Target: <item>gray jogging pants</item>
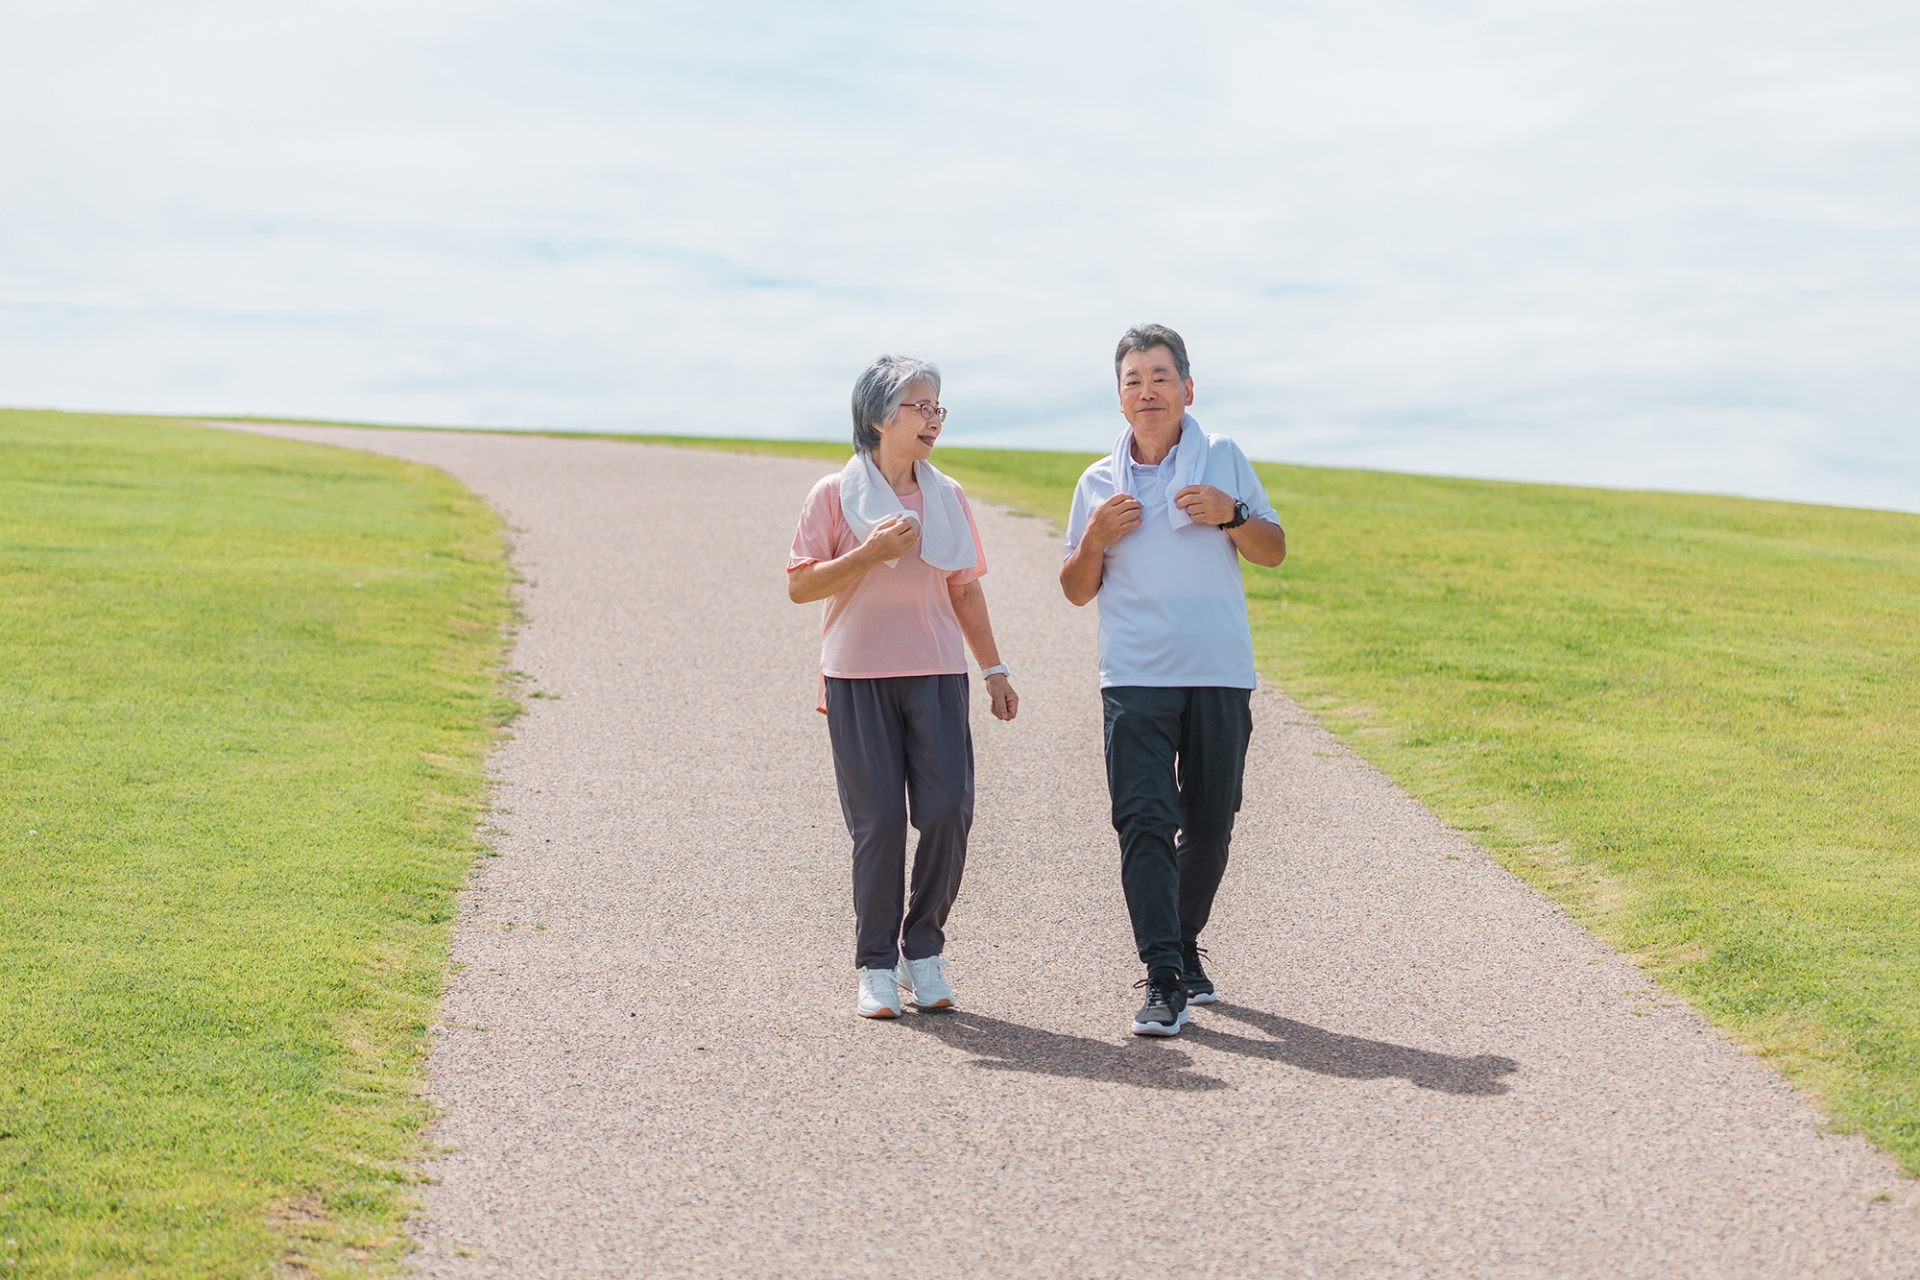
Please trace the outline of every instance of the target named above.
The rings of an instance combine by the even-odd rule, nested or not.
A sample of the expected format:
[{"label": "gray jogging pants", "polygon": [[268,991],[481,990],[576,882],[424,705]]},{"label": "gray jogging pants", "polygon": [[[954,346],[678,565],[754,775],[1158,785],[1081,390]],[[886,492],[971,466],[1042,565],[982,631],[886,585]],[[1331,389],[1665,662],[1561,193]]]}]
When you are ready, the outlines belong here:
[{"label": "gray jogging pants", "polygon": [[[960,887],[973,812],[974,776],[967,675],[947,675],[825,680],[828,725],[843,816],[853,840],[853,891],[856,919],[856,967],[892,969],[902,953],[914,961],[943,953],[944,925]],[[909,822],[919,833],[909,897],[905,881],[906,833]]]}]

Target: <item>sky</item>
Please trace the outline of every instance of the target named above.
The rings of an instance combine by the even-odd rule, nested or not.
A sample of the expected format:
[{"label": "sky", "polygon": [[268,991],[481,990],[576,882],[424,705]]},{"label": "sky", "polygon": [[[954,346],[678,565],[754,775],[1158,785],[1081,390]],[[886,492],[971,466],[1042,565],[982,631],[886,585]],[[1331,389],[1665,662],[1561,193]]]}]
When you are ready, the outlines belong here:
[{"label": "sky", "polygon": [[1267,460],[1920,508],[1920,5],[1869,0],[1346,3],[542,3],[310,0],[300,5],[0,0],[0,404],[134,412],[275,415],[426,424],[825,438],[846,436],[852,379],[882,351],[931,356],[944,369],[949,443],[1105,450],[1119,427],[1110,355],[1127,325],[1156,320],[1181,330],[1193,355],[1197,419]]}]

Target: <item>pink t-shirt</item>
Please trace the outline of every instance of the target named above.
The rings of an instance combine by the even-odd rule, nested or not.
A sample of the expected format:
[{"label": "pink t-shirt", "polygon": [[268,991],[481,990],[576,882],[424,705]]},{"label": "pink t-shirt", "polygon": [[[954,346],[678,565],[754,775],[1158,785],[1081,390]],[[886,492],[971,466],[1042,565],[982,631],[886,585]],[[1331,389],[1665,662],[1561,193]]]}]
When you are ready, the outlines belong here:
[{"label": "pink t-shirt", "polygon": [[[987,572],[984,552],[965,492],[959,496],[976,548],[976,566],[946,574],[925,564],[917,546],[892,567],[877,565],[825,602],[821,667],[823,678],[868,678],[967,673],[964,639],[952,607],[948,587],[973,582]],[[836,559],[860,545],[842,515],[839,472],[816,483],[803,506],[787,569]],[[901,505],[918,517],[924,513],[923,496],[918,492],[900,496]],[[819,710],[825,710],[823,685]]]}]

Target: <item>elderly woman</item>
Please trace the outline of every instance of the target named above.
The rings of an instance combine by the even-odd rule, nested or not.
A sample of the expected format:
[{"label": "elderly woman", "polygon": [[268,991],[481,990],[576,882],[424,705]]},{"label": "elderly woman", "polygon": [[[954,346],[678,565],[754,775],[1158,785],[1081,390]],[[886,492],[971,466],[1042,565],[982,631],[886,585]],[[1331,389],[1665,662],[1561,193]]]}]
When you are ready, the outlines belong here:
[{"label": "elderly woman", "polygon": [[[954,995],[945,975],[944,926],[961,882],[975,795],[965,642],[981,666],[994,717],[1012,721],[1019,704],[997,650],[980,580],[987,568],[970,508],[961,489],[928,461],[944,422],[938,369],[924,361],[883,355],[858,377],[852,396],[854,455],[843,471],[818,481],[803,506],[788,566],[789,595],[796,602],[825,601],[819,710],[826,714],[843,814],[851,836],[859,1015],[871,1018],[899,1017],[903,987],[919,1009],[951,1007]],[[906,893],[904,861],[908,820],[918,831],[910,896]]]}]

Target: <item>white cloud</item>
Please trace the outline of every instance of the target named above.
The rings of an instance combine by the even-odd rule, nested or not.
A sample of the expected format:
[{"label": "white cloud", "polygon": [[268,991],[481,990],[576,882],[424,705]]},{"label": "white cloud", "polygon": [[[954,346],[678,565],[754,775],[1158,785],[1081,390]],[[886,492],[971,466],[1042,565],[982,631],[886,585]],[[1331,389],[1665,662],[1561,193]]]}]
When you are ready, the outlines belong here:
[{"label": "white cloud", "polygon": [[1576,4],[838,5],[316,4],[11,5],[0,61],[0,403],[775,435],[840,434],[851,375],[878,350],[918,350],[943,362],[955,440],[1103,448],[1114,427],[1108,352],[1124,324],[1152,317],[1180,326],[1194,350],[1203,422],[1239,435],[1258,456],[1458,473],[1743,492],[1920,509],[1920,372],[1911,353],[1920,314],[1920,18],[1908,5]]}]

